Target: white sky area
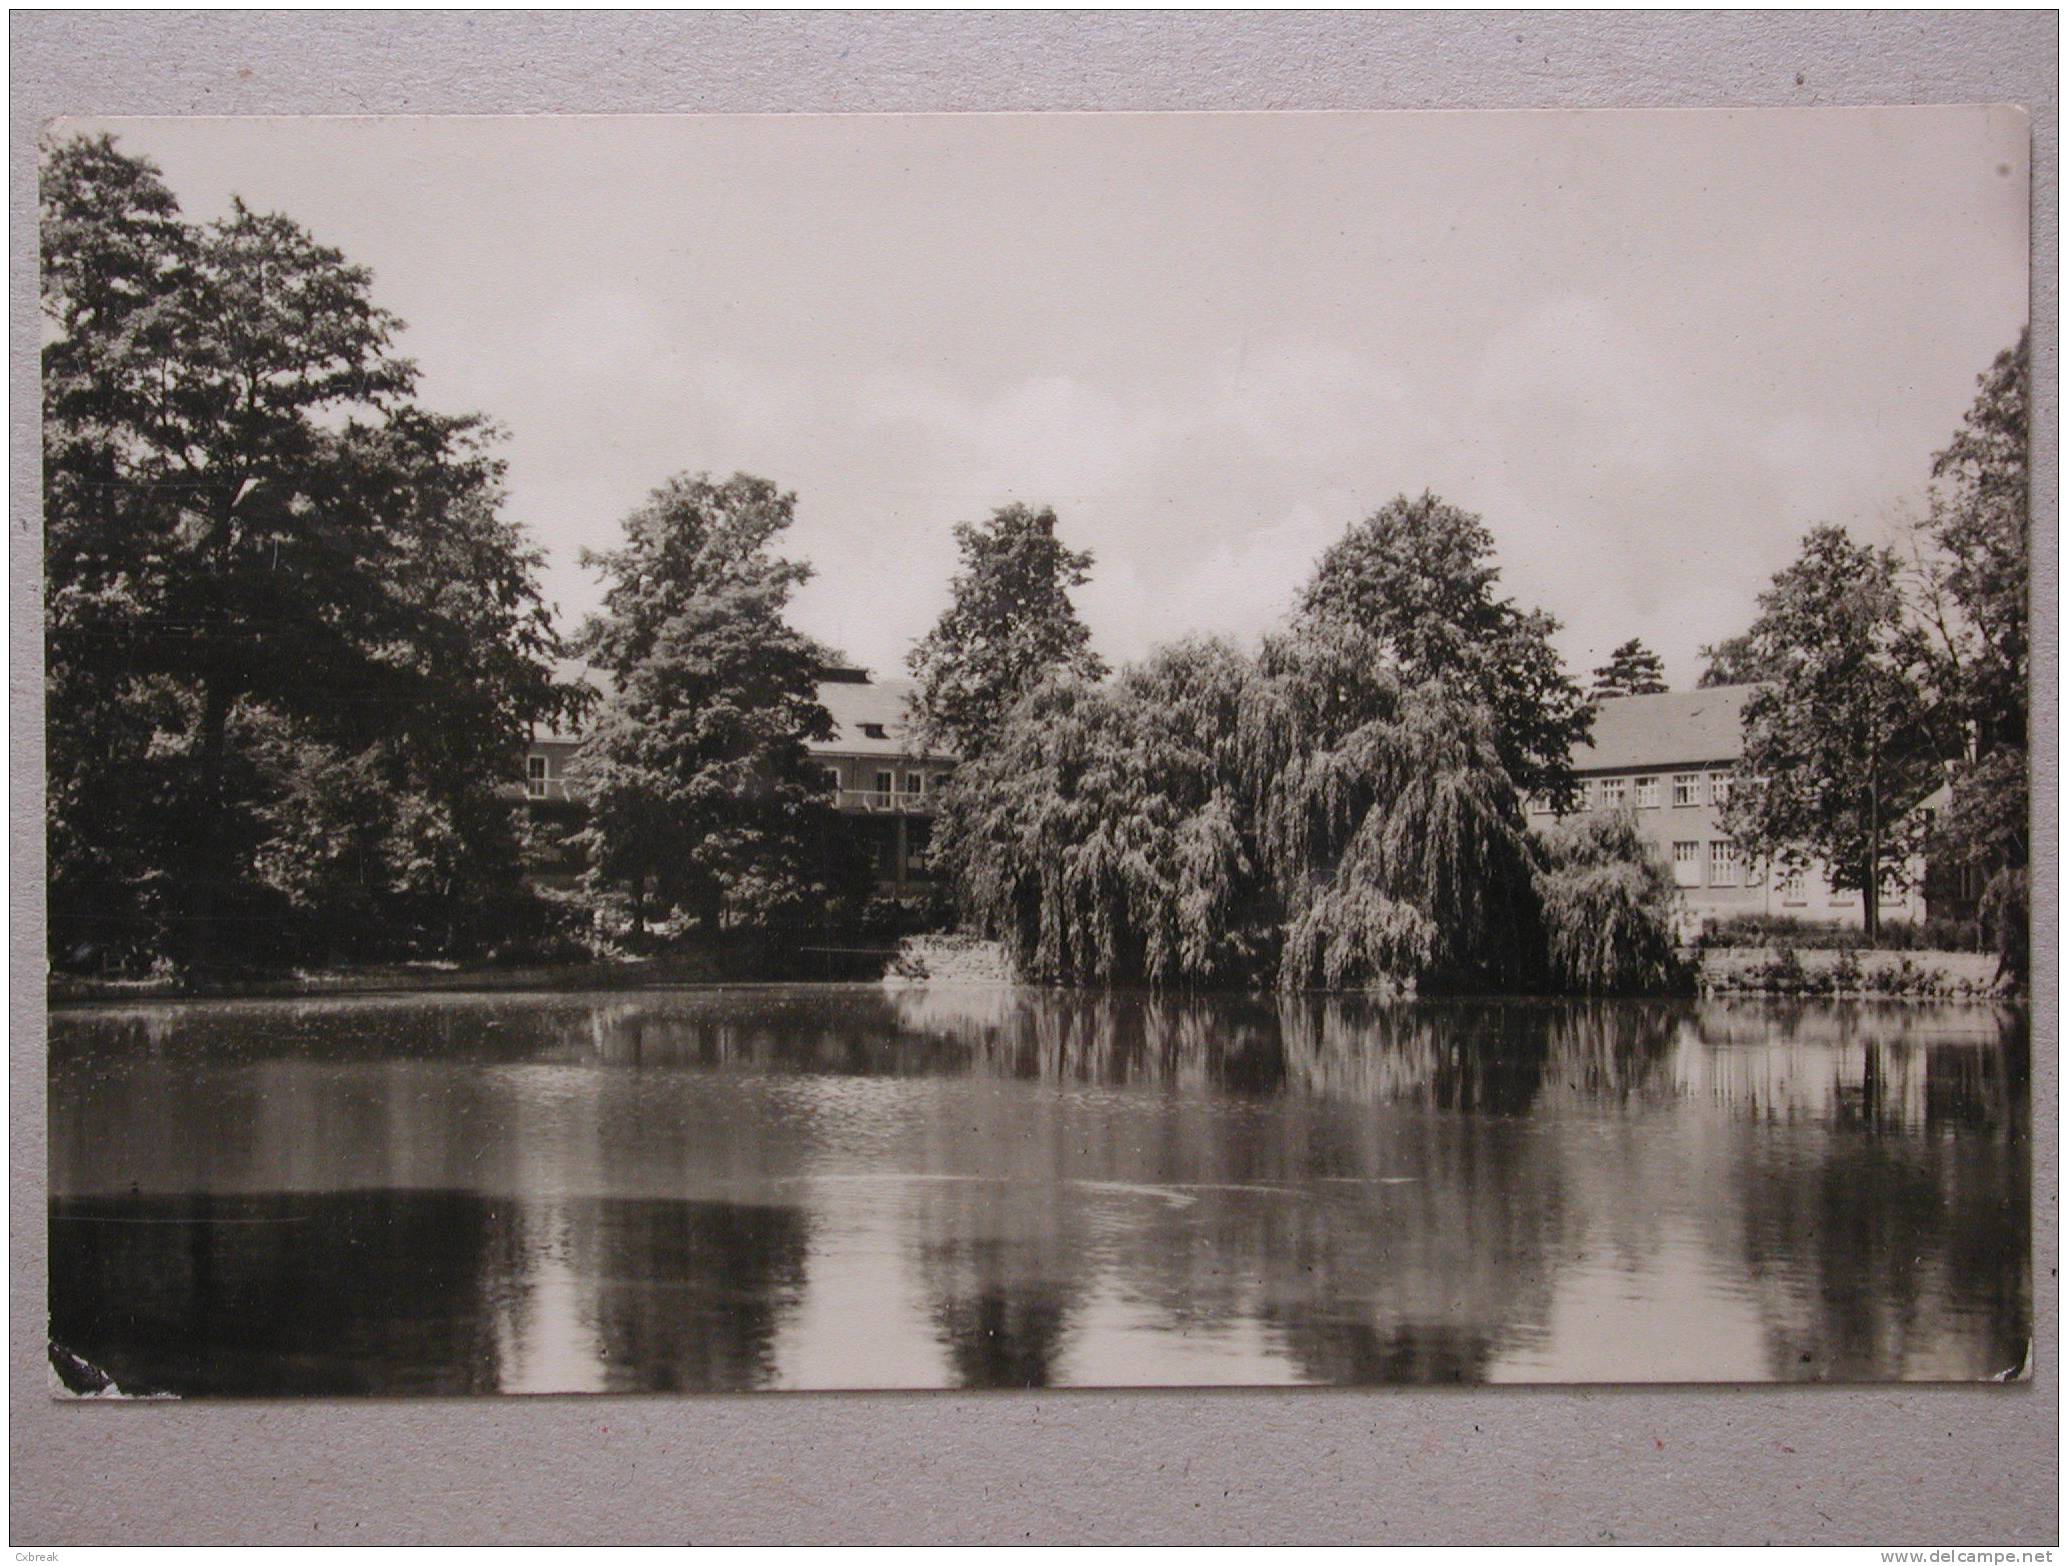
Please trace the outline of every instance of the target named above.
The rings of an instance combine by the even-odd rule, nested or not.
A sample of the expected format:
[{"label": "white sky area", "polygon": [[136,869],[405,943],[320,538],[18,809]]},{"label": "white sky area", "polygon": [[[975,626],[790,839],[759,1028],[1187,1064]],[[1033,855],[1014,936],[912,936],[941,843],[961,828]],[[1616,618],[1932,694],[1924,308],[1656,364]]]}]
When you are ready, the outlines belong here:
[{"label": "white sky area", "polygon": [[1281,619],[1324,546],[1395,493],[1429,489],[1481,515],[1496,538],[1505,591],[1563,620],[1561,651],[1581,675],[1630,635],[1662,652],[1675,686],[1694,682],[1698,646],[1745,629],[1760,589],[1822,520],[1877,540],[1920,505],[1930,466],[1974,396],[1975,378],[2027,320],[2027,126],[2015,110],[1891,109],[1712,112],[80,121],[159,163],[190,217],[218,216],[235,192],[370,266],[435,408],[488,413],[509,430],[510,507],[549,553],[546,589],[571,626],[601,595],[577,550],[613,545],[624,513],[673,472],[749,470],[799,494],[789,548],[819,572],[793,606],[797,625],[887,675],[942,610],[955,561],[949,528],[1012,500],[1055,506],[1065,540],[1096,552],[1095,578],[1077,597],[1100,650],[1117,662],[1194,630],[1251,638]]}]

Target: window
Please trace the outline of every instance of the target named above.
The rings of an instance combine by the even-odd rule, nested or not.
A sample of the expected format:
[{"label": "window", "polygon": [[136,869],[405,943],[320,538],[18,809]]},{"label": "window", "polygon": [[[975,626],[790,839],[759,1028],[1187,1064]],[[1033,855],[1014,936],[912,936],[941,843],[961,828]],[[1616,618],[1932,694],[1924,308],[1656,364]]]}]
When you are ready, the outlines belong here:
[{"label": "window", "polygon": [[1732,780],[1730,773],[1718,772],[1710,774],[1710,791],[1711,801],[1714,805],[1721,806],[1727,803],[1730,796]]},{"label": "window", "polygon": [[1699,804],[1700,775],[1693,773],[1675,775],[1673,781],[1673,806],[1678,807],[1689,807]]},{"label": "window", "polygon": [[1660,803],[1660,782],[1656,776],[1639,778],[1635,784],[1635,803],[1640,809],[1657,809]]},{"label": "window", "polygon": [[542,799],[547,795],[548,759],[543,755],[531,755],[526,758],[526,793],[529,798]]},{"label": "window", "polygon": [[1600,801],[1602,808],[1619,808],[1625,801],[1627,785],[1627,780],[1620,778],[1607,778],[1600,781]]},{"label": "window", "polygon": [[1791,905],[1803,905],[1806,901],[1806,879],[1804,871],[1798,867],[1787,872],[1780,882],[1780,886],[1784,903]]},{"label": "window", "polygon": [[1683,887],[1696,887],[1701,884],[1700,869],[1700,857],[1701,845],[1697,840],[1675,841],[1672,846],[1673,873],[1676,885]]},{"label": "window", "polygon": [[1739,871],[1737,851],[1734,843],[1727,840],[1717,840],[1710,843],[1710,885],[1716,887],[1729,887],[1738,885]]},{"label": "window", "polygon": [[922,775],[916,772],[906,773],[904,779],[904,792],[908,796],[917,798],[921,793],[923,781]]},{"label": "window", "polygon": [[827,767],[822,769],[826,788],[828,796],[837,801],[842,788],[842,775],[838,767]]},{"label": "window", "polygon": [[863,722],[860,726],[864,736],[869,738],[882,739],[887,738],[885,727],[881,722]]},{"label": "window", "polygon": [[894,787],[894,774],[890,771],[885,770],[874,773],[874,791],[879,804],[888,805],[892,798]]}]

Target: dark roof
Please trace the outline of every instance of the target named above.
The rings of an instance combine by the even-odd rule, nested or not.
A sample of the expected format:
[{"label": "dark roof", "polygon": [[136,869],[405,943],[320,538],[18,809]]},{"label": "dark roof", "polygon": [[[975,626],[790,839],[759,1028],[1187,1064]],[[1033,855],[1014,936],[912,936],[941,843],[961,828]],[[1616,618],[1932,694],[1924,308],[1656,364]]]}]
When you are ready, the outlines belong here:
[{"label": "dark roof", "polygon": [[1735,761],[1742,749],[1742,708],[1757,686],[1746,684],[1688,691],[1605,699],[1597,705],[1592,745],[1577,747],[1571,756],[1575,772],[1585,773]]}]

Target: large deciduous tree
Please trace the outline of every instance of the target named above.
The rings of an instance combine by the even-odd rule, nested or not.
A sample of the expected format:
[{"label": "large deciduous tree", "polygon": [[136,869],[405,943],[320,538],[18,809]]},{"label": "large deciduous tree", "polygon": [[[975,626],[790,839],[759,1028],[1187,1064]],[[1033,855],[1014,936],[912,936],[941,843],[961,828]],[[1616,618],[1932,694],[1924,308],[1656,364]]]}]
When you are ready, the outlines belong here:
[{"label": "large deciduous tree", "polygon": [[153,166],[100,137],[54,145],[42,165],[43,404],[52,923],[54,943],[107,948],[117,927],[207,965],[231,905],[263,929],[264,844],[295,781],[326,770],[283,761],[303,744],[366,760],[385,798],[421,797],[412,867],[384,861],[370,885],[413,874],[438,897],[479,876],[484,858],[513,875],[507,814],[492,797],[517,764],[527,727],[562,701],[548,674],[553,639],[536,587],[537,558],[498,513],[502,475],[481,422],[429,414],[412,402],[417,372],[392,350],[401,322],[372,302],[370,275],[284,218],[235,204],[223,220],[190,224]]},{"label": "large deciduous tree", "polygon": [[674,477],[627,517],[622,548],[581,557],[608,581],[603,611],[586,622],[575,645],[610,685],[576,762],[590,800],[590,821],[582,836],[595,882],[630,889],[636,923],[643,924],[649,898],[695,916],[706,930],[778,923],[801,918],[851,890],[854,868],[847,834],[839,832],[806,742],[833,737],[832,719],[817,698],[817,677],[829,654],[786,623],[785,606],[812,568],[774,554],[773,545],[791,522],[796,497],[759,478],[738,474],[719,483],[706,475]]},{"label": "large deciduous tree", "polygon": [[969,758],[985,749],[1013,704],[1051,674],[1096,680],[1106,671],[1070,598],[1070,590],[1089,580],[1092,553],[1068,549],[1057,536],[1055,512],[1014,504],[997,509],[985,523],[957,523],[954,532],[961,560],[946,612],[909,655],[908,666],[918,684],[913,716],[926,740]]},{"label": "large deciduous tree", "polygon": [[1569,753],[1592,734],[1592,710],[1580,689],[1565,672],[1551,641],[1559,622],[1541,610],[1526,610],[1495,593],[1500,569],[1493,562],[1493,539],[1479,518],[1426,493],[1415,499],[1401,495],[1351,529],[1325,553],[1301,597],[1300,618],[1307,622],[1337,621],[1367,632],[1402,682],[1412,685],[1440,679],[1454,686],[1461,699],[1490,708],[1500,760],[1517,786],[1526,792],[1569,804],[1574,792]]},{"label": "large deciduous tree", "polygon": [[1636,695],[1663,693],[1667,690],[1662,659],[1644,645],[1640,639],[1633,638],[1614,649],[1606,663],[1594,669],[1589,695],[1594,700]]},{"label": "large deciduous tree", "polygon": [[1934,458],[1930,509],[1915,577],[1919,655],[1932,693],[1941,745],[1951,761],[1951,804],[1938,823],[1935,851],[1956,863],[1977,868],[1986,879],[1981,908],[2008,969],[2022,978],[2026,959],[2028,828],[2029,616],[2029,337],[2027,332],[1980,376],[1977,396],[1949,445]]},{"label": "large deciduous tree", "polygon": [[1923,842],[1923,819],[1912,808],[1935,784],[1938,773],[1908,652],[1905,613],[1894,552],[1857,544],[1839,527],[1823,526],[1806,535],[1798,559],[1779,573],[1760,600],[1762,613],[1748,634],[1757,663],[1769,676],[1743,708],[1744,746],[1724,820],[1740,846],[1754,857],[1784,867],[1799,867],[1813,856],[1828,865],[1834,887],[1860,891],[1868,939],[1878,937],[1881,888],[1905,883]]}]

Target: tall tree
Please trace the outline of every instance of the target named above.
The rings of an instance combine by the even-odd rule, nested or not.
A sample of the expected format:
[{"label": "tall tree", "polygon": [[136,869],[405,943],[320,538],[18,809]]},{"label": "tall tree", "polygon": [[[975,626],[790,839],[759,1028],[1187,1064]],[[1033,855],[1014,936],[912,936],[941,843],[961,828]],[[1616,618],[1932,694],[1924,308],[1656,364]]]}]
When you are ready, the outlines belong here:
[{"label": "tall tree", "polygon": [[[529,555],[514,529],[494,519],[500,475],[477,421],[441,418],[414,407],[415,368],[391,348],[401,323],[372,302],[370,275],[283,218],[236,204],[219,222],[189,224],[153,166],[101,136],[51,147],[42,170],[43,410],[53,898],[125,870],[147,877],[192,962],[212,960],[221,904],[252,884],[252,855],[262,834],[249,741],[277,720],[309,739],[355,753],[406,728],[428,744],[471,747],[467,785],[478,796],[521,750],[524,726],[556,702],[542,655],[552,646]],[[134,757],[149,761],[129,802],[109,794],[106,774]],[[461,686],[493,697],[463,710],[452,698]]]},{"label": "tall tree", "polygon": [[1943,584],[1961,615],[1956,664],[1947,683],[1958,695],[1977,731],[1976,751],[2026,745],[2029,696],[2029,495],[2027,391],[2029,382],[2029,332],[2002,352],[1979,380],[1979,393],[1950,444],[1934,457],[1930,533],[1943,554]]},{"label": "tall tree", "polygon": [[1723,819],[1740,846],[1756,858],[1795,868],[1814,856],[1828,864],[1834,887],[1860,891],[1868,938],[1878,937],[1882,886],[1904,883],[1924,839],[1921,815],[1911,809],[1937,782],[1921,694],[1911,674],[1897,561],[1892,551],[1856,544],[1838,527],[1824,526],[1806,535],[1798,559],[1778,574],[1760,600],[1762,614],[1749,633],[1756,662],[1771,675],[1744,707],[1744,747]]},{"label": "tall tree", "polygon": [[1493,539],[1479,518],[1426,493],[1414,500],[1401,495],[1351,529],[1324,554],[1301,599],[1302,620],[1343,622],[1364,629],[1409,685],[1440,679],[1458,685],[1460,694],[1491,708],[1498,751],[1518,789],[1569,804],[1575,792],[1569,753],[1592,734],[1592,710],[1577,684],[1567,675],[1551,641],[1560,623],[1541,610],[1525,610],[1495,593],[1500,569],[1493,562]]},{"label": "tall tree", "polygon": [[1667,690],[1662,659],[1634,637],[1614,649],[1607,663],[1594,669],[1590,697],[1595,700],[1634,695],[1662,693]]},{"label": "tall tree", "polygon": [[792,520],[796,497],[759,478],[738,474],[720,483],[705,475],[674,477],[627,517],[622,548],[581,556],[608,581],[603,611],[584,624],[576,646],[611,685],[577,760],[590,798],[590,822],[582,835],[596,883],[624,885],[632,894],[635,923],[643,926],[649,896],[696,916],[706,929],[779,922],[817,909],[847,889],[852,868],[806,745],[833,736],[832,719],[817,698],[817,676],[828,655],[784,619],[789,596],[812,574],[809,565],[773,554],[773,545]]},{"label": "tall tree", "polygon": [[986,748],[1012,705],[1048,675],[1061,674],[1093,681],[1107,672],[1071,600],[1069,591],[1088,580],[1093,558],[1089,551],[1071,551],[1058,538],[1055,512],[1013,504],[997,509],[984,523],[958,523],[954,530],[962,565],[952,582],[950,607],[908,656],[908,667],[918,683],[913,715],[928,740],[969,758]]},{"label": "tall tree", "polygon": [[1949,445],[1934,458],[1930,510],[1913,580],[1919,655],[1930,685],[1942,749],[1950,761],[1952,801],[1938,823],[1936,851],[1956,863],[1978,869],[1986,879],[1981,908],[2009,971],[2023,978],[2026,958],[2028,829],[2029,605],[2029,331],[1979,376],[1977,396]]}]

